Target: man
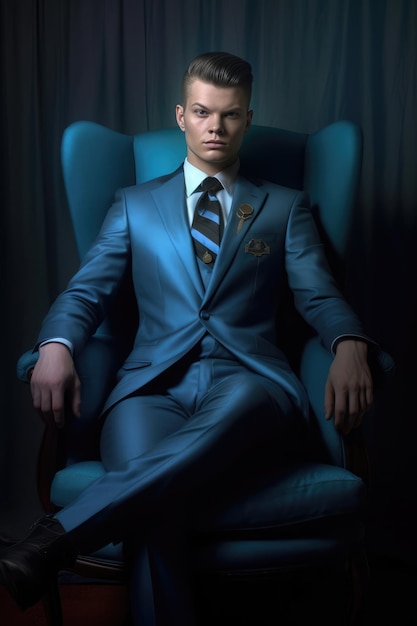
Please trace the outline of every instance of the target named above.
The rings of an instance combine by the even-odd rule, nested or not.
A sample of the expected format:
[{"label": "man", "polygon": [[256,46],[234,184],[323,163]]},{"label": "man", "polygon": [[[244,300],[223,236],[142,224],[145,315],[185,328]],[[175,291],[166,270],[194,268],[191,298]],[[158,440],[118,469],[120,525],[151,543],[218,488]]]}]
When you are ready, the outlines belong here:
[{"label": "man", "polygon": [[[178,559],[174,550],[185,528],[182,519],[189,495],[246,462],[253,450],[272,438],[284,447],[296,447],[308,425],[308,401],[304,390],[275,341],[275,318],[282,301],[282,278],[286,272],[297,308],[334,354],[325,390],[325,418],[334,417],[335,427],[347,433],[359,424],[373,401],[372,380],[367,360],[368,340],[356,315],[344,300],[328,270],[321,244],[303,193],[261,181],[253,182],[239,174],[239,148],[252,120],[250,105],[252,73],[248,62],[227,53],[209,53],[195,58],[184,75],[182,104],[176,106],[176,121],[185,135],[188,156],[182,168],[164,178],[119,191],[97,239],[70,284],[53,305],[43,323],[38,342],[39,357],[30,382],[35,408],[61,425],[64,418],[64,398],[69,397],[75,416],[80,413],[80,384],[73,360],[100,324],[127,269],[131,267],[140,320],[133,346],[102,412],[101,458],[108,473],[89,487],[74,503],[35,525],[29,537],[10,549],[0,560],[1,579],[22,608],[35,604],[59,569],[72,564],[80,550],[93,550],[111,541],[124,541],[131,574],[133,620],[139,624],[195,623],[186,581],[186,559]],[[145,603],[143,591],[146,585],[160,601]],[[259,255],[253,246],[264,246],[267,253]]]}]

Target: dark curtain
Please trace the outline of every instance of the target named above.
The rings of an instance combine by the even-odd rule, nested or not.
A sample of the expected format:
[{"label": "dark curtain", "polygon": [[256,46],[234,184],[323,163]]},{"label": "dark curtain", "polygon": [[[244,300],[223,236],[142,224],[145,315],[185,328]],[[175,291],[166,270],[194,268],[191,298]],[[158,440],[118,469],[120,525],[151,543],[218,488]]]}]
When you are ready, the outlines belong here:
[{"label": "dark curtain", "polygon": [[16,381],[15,368],[18,356],[32,346],[44,313],[78,265],[61,176],[59,151],[63,129],[74,120],[92,120],[122,132],[131,133],[173,125],[182,72],[191,58],[202,51],[223,49],[245,57],[252,63],[255,76],[253,104],[256,124],[277,126],[304,132],[312,131],[343,117],[360,123],[364,134],[364,158],[360,191],[356,209],[356,229],[351,241],[348,261],[347,294],[372,336],[396,359],[398,373],[394,383],[383,391],[375,416],[368,419],[364,428],[372,464],[370,542],[377,553],[403,558],[415,557],[416,492],[414,462],[417,429],[414,399],[416,338],[417,96],[417,4],[416,0],[43,0],[0,0],[2,94],[0,100],[2,152],[1,185],[2,229],[1,261],[2,275],[2,349],[0,466],[1,534],[17,535],[39,510],[36,492],[36,452],[43,427],[31,409],[28,387]]}]

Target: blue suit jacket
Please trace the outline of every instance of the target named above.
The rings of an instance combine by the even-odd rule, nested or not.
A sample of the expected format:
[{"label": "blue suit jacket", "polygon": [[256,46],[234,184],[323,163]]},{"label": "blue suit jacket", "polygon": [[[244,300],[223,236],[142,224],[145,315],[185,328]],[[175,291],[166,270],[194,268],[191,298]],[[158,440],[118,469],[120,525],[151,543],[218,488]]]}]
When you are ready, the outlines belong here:
[{"label": "blue suit jacket", "polygon": [[[251,370],[277,381],[287,390],[304,413],[308,414],[308,400],[303,387],[291,369],[286,357],[276,344],[276,313],[284,303],[286,277],[294,293],[296,306],[303,317],[319,333],[325,346],[330,349],[332,342],[341,335],[365,336],[361,323],[339,291],[329,271],[323,248],[305,194],[264,181],[252,182],[241,176],[236,181],[232,208],[209,286],[204,289],[193,247],[185,206],[183,169],[181,168],[171,175],[119,191],[105,219],[97,239],[66,289],[56,300],[45,319],[39,337],[39,341],[59,336],[72,342],[77,355],[102,321],[127,269],[131,263],[135,295],[139,307],[140,321],[132,350],[119,372],[117,384],[110,394],[104,410],[150,381],[189,352],[207,331]],[[239,233],[236,212],[241,203],[253,206],[253,216],[244,222]]]}]

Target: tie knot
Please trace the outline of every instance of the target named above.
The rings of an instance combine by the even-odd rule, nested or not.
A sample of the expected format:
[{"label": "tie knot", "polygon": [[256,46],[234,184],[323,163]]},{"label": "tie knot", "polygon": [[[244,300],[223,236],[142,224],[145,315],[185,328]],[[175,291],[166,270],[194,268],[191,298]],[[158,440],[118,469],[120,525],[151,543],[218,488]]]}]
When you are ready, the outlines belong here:
[{"label": "tie knot", "polygon": [[208,177],[204,180],[203,180],[199,187],[199,189],[205,192],[208,191],[215,193],[220,190],[223,189],[223,185],[221,183],[217,178],[212,177]]}]

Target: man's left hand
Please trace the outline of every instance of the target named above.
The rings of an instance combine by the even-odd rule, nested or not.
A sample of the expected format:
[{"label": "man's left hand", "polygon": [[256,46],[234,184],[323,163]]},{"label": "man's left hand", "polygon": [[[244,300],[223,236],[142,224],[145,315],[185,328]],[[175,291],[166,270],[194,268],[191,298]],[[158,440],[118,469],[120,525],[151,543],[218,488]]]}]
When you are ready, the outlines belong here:
[{"label": "man's left hand", "polygon": [[334,416],[334,427],[346,434],[361,424],[364,414],[371,408],[373,401],[373,382],[367,359],[368,347],[365,341],[347,339],[342,341],[337,345],[335,357],[330,367],[325,389],[325,418],[329,419]]}]

